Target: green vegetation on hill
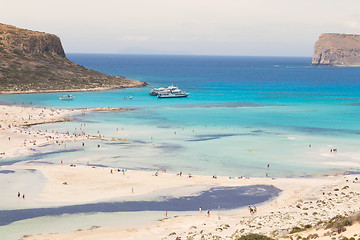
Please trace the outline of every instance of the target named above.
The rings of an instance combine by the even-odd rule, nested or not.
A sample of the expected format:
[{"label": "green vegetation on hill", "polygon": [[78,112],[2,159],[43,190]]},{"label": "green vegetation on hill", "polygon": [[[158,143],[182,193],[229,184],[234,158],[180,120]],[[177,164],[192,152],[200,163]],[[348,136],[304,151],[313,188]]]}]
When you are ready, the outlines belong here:
[{"label": "green vegetation on hill", "polygon": [[252,234],[243,235],[239,238],[237,239],[240,240],[275,240],[271,238],[264,235],[251,233]]},{"label": "green vegetation on hill", "polygon": [[22,29],[7,25],[0,24],[0,93],[13,92],[43,92],[89,90],[112,89],[127,87],[137,87],[147,85],[144,82],[129,80],[123,77],[107,75],[84,67],[74,63],[66,58],[60,39],[55,35]]}]

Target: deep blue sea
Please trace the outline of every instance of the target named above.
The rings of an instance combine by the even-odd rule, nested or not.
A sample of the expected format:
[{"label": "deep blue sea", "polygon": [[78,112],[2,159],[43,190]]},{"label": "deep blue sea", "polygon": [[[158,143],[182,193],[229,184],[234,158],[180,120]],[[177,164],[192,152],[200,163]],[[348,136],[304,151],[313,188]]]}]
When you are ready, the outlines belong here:
[{"label": "deep blue sea", "polygon": [[[69,59],[81,65],[104,73],[121,76],[150,83],[147,87],[97,92],[76,92],[74,101],[59,101],[59,93],[4,95],[0,96],[0,103],[55,108],[113,107],[132,107],[138,110],[127,112],[93,113],[77,117],[78,123],[63,123],[37,126],[39,129],[52,128],[58,130],[77,127],[80,123],[87,122],[87,133],[96,135],[98,131],[109,137],[121,137],[130,141],[125,144],[107,142],[102,153],[97,155],[97,149],[90,147],[81,153],[76,151],[59,153],[59,158],[66,157],[71,159],[86,158],[101,165],[142,169],[152,169],[166,168],[171,171],[186,171],[203,174],[265,176],[267,163],[271,165],[271,176],[304,176],[344,171],[348,169],[358,170],[360,165],[359,137],[360,101],[360,68],[330,67],[311,66],[311,57],[263,57],[131,55],[87,54],[66,54]],[[166,87],[172,84],[190,93],[189,97],[176,99],[159,99],[148,94],[152,87]],[[329,152],[334,147],[339,151],[335,154]],[[133,100],[124,100],[125,96],[132,96]]]}]

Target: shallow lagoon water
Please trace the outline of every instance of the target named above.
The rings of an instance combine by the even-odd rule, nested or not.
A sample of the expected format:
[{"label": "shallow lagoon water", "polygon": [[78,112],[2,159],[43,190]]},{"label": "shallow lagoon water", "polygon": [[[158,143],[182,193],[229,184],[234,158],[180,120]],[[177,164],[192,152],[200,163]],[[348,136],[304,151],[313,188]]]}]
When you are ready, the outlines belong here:
[{"label": "shallow lagoon water", "polygon": [[[227,119],[228,123],[219,125],[209,122],[199,123],[195,118],[187,122],[179,118],[172,119],[166,118],[166,113],[158,111],[154,118],[148,117],[141,118],[136,111],[113,113],[92,113],[86,115],[86,126],[82,128],[87,134],[98,135],[98,132],[109,141],[104,142],[92,141],[86,142],[83,149],[81,143],[67,144],[66,151],[63,145],[56,147],[50,147],[49,151],[54,151],[52,158],[57,164],[62,160],[69,162],[74,162],[85,164],[88,160],[92,164],[98,164],[110,167],[138,169],[150,169],[154,171],[161,169],[166,169],[171,172],[177,172],[181,171],[194,174],[213,175],[263,177],[267,171],[267,163],[271,165],[269,174],[274,177],[286,177],[305,176],[338,172],[353,167],[358,167],[359,155],[357,148],[359,142],[357,133],[347,129],[337,129],[321,127],[285,126],[270,124],[261,127],[250,120],[245,119],[235,122],[236,117],[231,121]],[[51,128],[56,130],[81,129],[81,122],[35,126],[42,131]],[[338,154],[330,154],[331,147],[339,149]],[[235,109],[233,114],[240,116],[244,110]],[[194,115],[198,114],[198,109],[186,109]],[[173,117],[172,109],[163,109]],[[114,137],[125,141],[111,141]],[[72,145],[79,150],[70,151]],[[107,123],[99,128],[99,123]],[[346,161],[345,165],[337,164]],[[246,122],[245,126],[238,122]],[[353,162],[353,166],[349,166],[349,162]],[[82,116],[77,120],[81,121]],[[46,146],[42,151],[47,150]],[[62,148],[65,152],[60,152]],[[97,148],[98,143],[101,147]]]},{"label": "shallow lagoon water", "polygon": [[[131,227],[135,225],[140,225],[152,223],[153,225],[158,220],[164,218],[164,212],[158,212],[150,211],[148,212],[127,212],[105,213],[100,213],[78,214],[74,215],[70,214],[66,214],[58,216],[48,216],[18,221],[5,226],[0,226],[0,231],[2,240],[10,240],[19,239],[24,235],[44,233],[43,234],[49,233],[66,232],[89,229],[100,226],[109,227]],[[189,214],[189,212],[173,212],[168,215],[169,217],[178,216]]]},{"label": "shallow lagoon water", "polygon": [[0,210],[0,226],[7,225],[13,222],[25,219],[46,216],[53,216],[67,214],[92,213],[95,212],[126,212],[149,211],[170,211],[174,212],[179,211],[197,211],[201,207],[207,210],[216,210],[220,205],[222,209],[229,210],[246,206],[250,203],[257,204],[267,201],[277,196],[281,191],[270,186],[264,185],[254,185],[252,186],[228,187],[218,187],[203,191],[196,195],[186,196],[176,198],[167,196],[159,198],[154,201],[134,201],[108,202],[87,204],[48,208],[19,209],[13,210]]},{"label": "shallow lagoon water", "polygon": [[[84,92],[74,93],[75,97],[74,101],[59,101],[59,93],[4,95],[0,96],[0,103],[45,107],[67,108],[102,107],[119,107],[136,108],[136,110],[124,112],[88,113],[74,117],[78,122],[36,126],[39,130],[51,129],[62,131],[81,129],[92,135],[98,135],[98,131],[109,140],[113,137],[127,140],[101,143],[102,147],[97,150],[97,142],[88,142],[82,151],[70,151],[72,144],[68,144],[67,152],[63,152],[65,146],[42,148],[42,152],[54,152],[51,157],[55,163],[63,159],[74,161],[91,158],[91,163],[109,166],[142,169],[154,169],[165,168],[171,171],[187,171],[198,174],[265,176],[267,163],[271,165],[270,174],[275,177],[305,176],[337,172],[358,167],[360,163],[360,153],[356,147],[360,144],[358,121],[360,117],[359,105],[360,101],[360,68],[312,67],[310,58],[190,56],[114,55],[68,54],[69,58],[79,64],[110,74],[125,76],[131,79],[147,81],[149,86],[141,88],[115,90],[100,92]],[[159,99],[148,94],[149,90],[153,87],[165,86],[173,84],[190,93],[189,98],[173,99]],[[329,154],[332,148],[338,148],[337,154]],[[133,100],[125,100],[124,96],[133,96]]]},{"label": "shallow lagoon water", "polygon": [[[72,93],[76,97],[71,101],[59,101],[59,93],[0,95],[0,103],[30,106],[60,108],[115,107],[137,108],[133,111],[98,113],[89,113],[74,116],[75,122],[38,125],[33,127],[43,131],[48,130],[78,132],[83,131],[94,136],[100,134],[109,141],[86,140],[84,148],[79,142],[44,147],[36,149],[40,154],[29,157],[0,160],[1,165],[24,161],[31,167],[32,161],[56,164],[63,160],[65,164],[75,163],[85,165],[88,160],[91,164],[118,168],[141,169],[152,171],[163,169],[173,173],[179,172],[208,175],[263,177],[267,173],[272,177],[301,177],[342,172],[346,170],[359,171],[360,161],[359,143],[360,68],[311,67],[311,58],[231,57],[193,56],[92,55],[85,54],[68,54],[69,58],[79,64],[110,74],[120,75],[148,82],[149,86],[141,88],[112,90],[113,91]],[[158,99],[147,94],[152,87],[161,87],[173,84],[190,93],[189,98],[175,99]],[[36,172],[27,172],[25,176],[40,184],[34,188],[34,192],[39,191],[45,182]],[[15,173],[0,173],[0,178],[10,179]],[[339,149],[336,154],[329,152],[333,148]],[[132,96],[133,100],[124,100],[125,96]],[[5,203],[2,209],[7,209],[10,203]],[[122,140],[112,141],[113,136]],[[71,219],[80,217],[74,214]],[[21,222],[10,224],[17,226]],[[265,168],[270,163],[270,169]],[[14,190],[8,189],[9,194]]]}]

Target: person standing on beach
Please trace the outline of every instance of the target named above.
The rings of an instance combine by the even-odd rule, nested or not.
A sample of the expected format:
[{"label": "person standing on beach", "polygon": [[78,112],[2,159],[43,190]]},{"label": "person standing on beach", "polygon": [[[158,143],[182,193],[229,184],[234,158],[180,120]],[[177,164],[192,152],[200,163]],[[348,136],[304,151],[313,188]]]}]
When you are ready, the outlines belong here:
[{"label": "person standing on beach", "polygon": [[254,210],[253,209],[250,205],[249,203],[248,207],[250,215],[251,214],[253,214]]}]

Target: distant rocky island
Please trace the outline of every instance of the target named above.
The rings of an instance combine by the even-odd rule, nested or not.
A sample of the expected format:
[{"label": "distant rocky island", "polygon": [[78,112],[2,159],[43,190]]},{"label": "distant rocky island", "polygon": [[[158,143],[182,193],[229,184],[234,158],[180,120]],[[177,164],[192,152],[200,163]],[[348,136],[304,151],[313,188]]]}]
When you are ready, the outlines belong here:
[{"label": "distant rocky island", "polygon": [[342,66],[360,66],[360,35],[350,34],[326,33],[321,34],[319,38],[315,44],[312,62],[313,65],[319,65]]},{"label": "distant rocky island", "polygon": [[27,30],[4,24],[0,24],[0,93],[19,93],[71,91],[85,91],[115,89],[127,87],[138,87],[147,85],[145,82],[130,80],[123,77],[107,75],[81,66],[67,59],[59,37],[51,34]]}]

